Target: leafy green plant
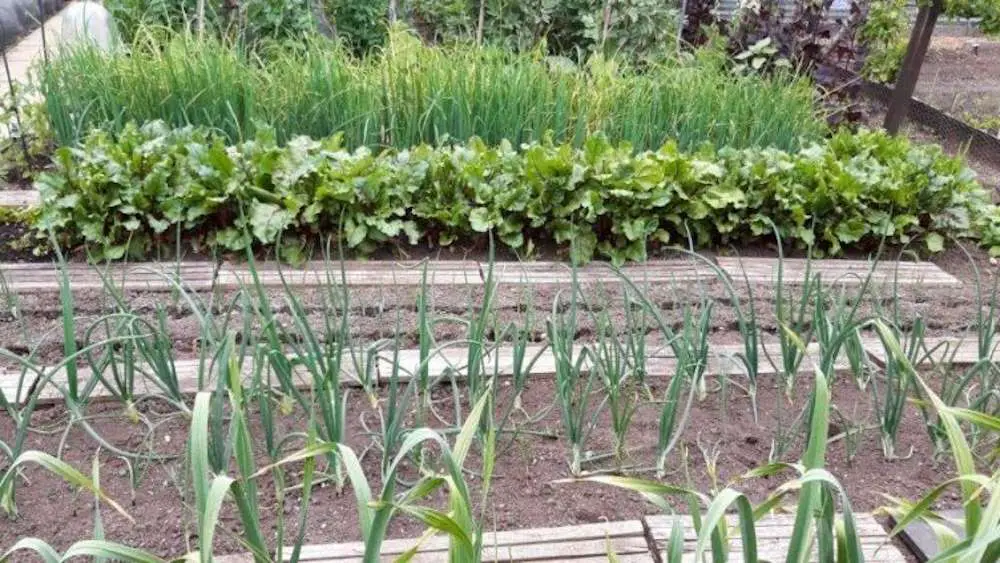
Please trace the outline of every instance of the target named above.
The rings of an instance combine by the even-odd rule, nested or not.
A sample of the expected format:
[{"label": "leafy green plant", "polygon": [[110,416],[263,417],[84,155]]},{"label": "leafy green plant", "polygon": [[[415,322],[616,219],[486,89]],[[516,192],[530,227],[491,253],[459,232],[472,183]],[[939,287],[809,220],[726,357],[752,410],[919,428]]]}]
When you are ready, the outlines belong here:
[{"label": "leafy green plant", "polygon": [[869,3],[867,17],[859,32],[858,38],[866,48],[868,52],[865,58],[861,74],[870,80],[886,83],[894,82],[904,57],[907,44],[906,36],[908,20],[906,4],[905,0],[871,0]]},{"label": "leafy green plant", "polygon": [[275,40],[299,39],[316,31],[314,15],[310,8],[312,0],[240,0],[236,2],[229,0],[108,0],[105,4],[115,20],[118,30],[126,41],[130,42],[143,35],[150,27],[180,30],[203,28],[213,34],[235,37],[251,44]]},{"label": "leafy green plant", "polygon": [[[947,405],[920,376],[890,327],[878,321],[875,326],[887,347],[897,358],[901,358],[901,367],[922,391],[940,418],[951,449],[956,468],[957,475],[937,486],[916,503],[890,498],[896,505],[886,509],[893,514],[897,523],[891,534],[896,535],[918,518],[926,519],[939,539],[942,551],[936,555],[934,561],[951,562],[965,561],[976,562],[995,561],[1000,555],[1000,473],[981,475],[977,470],[972,451],[960,423],[966,423],[995,432],[1000,432],[1000,418],[975,411]],[[955,484],[959,486],[964,512],[963,524],[965,537],[961,540],[947,527],[938,524],[942,519],[931,510],[936,499]],[[984,509],[982,502],[987,494],[989,498]]]},{"label": "leafy green plant", "polygon": [[6,94],[0,98],[0,129],[6,132],[0,139],[0,178],[10,181],[28,179],[50,153],[54,142],[53,134],[44,106],[32,99],[33,90],[26,88],[15,88],[13,95]]},{"label": "leafy green plant", "polygon": [[579,263],[601,255],[617,263],[645,259],[647,247],[690,238],[692,246],[722,245],[777,235],[783,242],[837,255],[846,245],[905,244],[922,236],[929,251],[941,251],[946,236],[981,236],[983,244],[1000,249],[1000,214],[963,164],[932,147],[916,147],[880,132],[841,133],[796,153],[759,149],[682,152],[671,142],[654,152],[635,152],[630,145],[614,145],[602,136],[589,137],[581,149],[549,140],[515,149],[509,142],[492,147],[478,139],[437,148],[425,145],[375,154],[364,148],[349,153],[338,136],[320,141],[298,138],[283,148],[268,134],[229,148],[215,133],[199,128],[171,129],[158,122],[139,127],[130,124],[117,137],[94,131],[80,148],[63,148],[57,152],[54,171],[41,175],[37,183],[43,203],[34,227],[47,242],[52,231],[63,248],[87,244],[95,260],[145,254],[162,245],[174,245],[177,235],[193,247],[240,252],[281,241],[282,255],[301,257],[304,243],[322,233],[335,233],[346,252],[365,254],[394,241],[446,244],[492,231],[505,246],[521,252],[544,240],[571,246],[570,256]]}]

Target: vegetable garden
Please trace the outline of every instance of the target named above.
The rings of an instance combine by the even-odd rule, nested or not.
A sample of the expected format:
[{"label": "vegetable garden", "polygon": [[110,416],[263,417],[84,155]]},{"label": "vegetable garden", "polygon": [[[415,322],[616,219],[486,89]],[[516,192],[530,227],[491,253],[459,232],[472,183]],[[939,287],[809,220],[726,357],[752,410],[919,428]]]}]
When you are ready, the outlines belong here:
[{"label": "vegetable garden", "polygon": [[[118,27],[112,46],[65,36],[34,65],[28,84],[8,83],[0,173],[29,206],[2,207],[0,291],[0,560],[362,561],[908,561],[909,532],[921,521],[935,533],[936,561],[989,562],[1000,560],[1000,360],[996,355],[1000,317],[1000,209],[960,155],[854,124],[852,93],[824,81],[825,60],[803,42],[807,34],[824,49],[874,38],[850,63],[887,65],[891,32],[841,21],[837,36],[775,22],[764,8],[724,24],[707,17],[699,1],[668,7],[641,0],[512,1],[224,2],[105,2]],[[989,2],[948,8],[981,15],[988,32],[997,13]],[[855,2],[886,23],[895,2]],[[821,21],[824,9],[799,4],[798,22]],[[558,536],[566,547],[545,553],[543,538]],[[955,528],[946,526],[941,510],[957,511]]]}]

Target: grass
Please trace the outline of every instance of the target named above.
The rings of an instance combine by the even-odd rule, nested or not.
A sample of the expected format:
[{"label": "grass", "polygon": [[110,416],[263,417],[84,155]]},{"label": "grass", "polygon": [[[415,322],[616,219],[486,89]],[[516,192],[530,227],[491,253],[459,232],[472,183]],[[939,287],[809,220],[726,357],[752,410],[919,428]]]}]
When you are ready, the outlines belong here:
[{"label": "grass", "polygon": [[252,139],[261,128],[272,129],[282,143],[299,134],[319,138],[342,132],[347,147],[408,147],[425,142],[436,143],[477,136],[494,145],[505,139],[516,145],[551,135],[557,140],[579,142],[599,130],[615,141],[628,141],[637,149],[655,149],[673,139],[684,149],[695,149],[706,143],[714,146],[798,148],[801,140],[817,140],[826,128],[816,111],[812,87],[807,81],[781,75],[768,78],[737,76],[709,61],[677,61],[639,73],[609,61],[597,61],[570,69],[554,66],[531,55],[516,55],[493,49],[427,47],[403,32],[394,33],[382,53],[360,60],[327,43],[312,41],[298,47],[276,47],[262,56],[246,53],[216,39],[177,34],[162,42],[162,30],[148,30],[126,51],[106,53],[86,44],[64,52],[42,71],[41,81],[54,131],[61,145],[72,144],[95,126],[117,132],[129,121],[162,120],[174,126],[203,125],[221,130],[234,142]]},{"label": "grass", "polygon": [[[313,490],[327,481],[355,495],[366,561],[377,561],[392,521],[401,517],[419,522],[425,529],[408,554],[441,533],[448,538],[450,562],[477,562],[486,557],[491,506],[489,501],[500,436],[511,434],[510,447],[539,430],[547,408],[559,408],[568,477],[637,491],[664,510],[689,512],[697,533],[694,551],[724,562],[737,535],[725,518],[736,518],[744,561],[759,560],[756,523],[767,514],[790,506],[796,515],[787,561],[804,561],[815,547],[824,561],[862,561],[854,514],[846,490],[826,467],[831,438],[837,360],[864,329],[876,331],[890,361],[861,385],[878,407],[879,429],[887,448],[906,408],[925,409],[958,472],[919,500],[889,499],[900,525],[920,517],[935,518],[929,508],[949,486],[961,489],[967,539],[946,538],[954,561],[994,561],[1000,547],[1000,474],[980,474],[981,467],[995,467],[999,430],[995,394],[977,387],[992,380],[981,371],[988,355],[957,380],[934,386],[913,367],[928,356],[921,326],[905,322],[901,312],[862,318],[859,303],[881,296],[836,293],[817,278],[784,319],[786,355],[815,374],[810,383],[803,375],[777,381],[778,393],[809,393],[798,436],[805,446],[795,459],[774,459],[707,493],[669,482],[689,461],[682,443],[692,406],[714,393],[726,402],[730,389],[705,385],[717,304],[707,293],[670,315],[639,282],[619,275],[620,297],[605,288],[590,298],[574,272],[572,285],[551,295],[553,306],[540,352],[530,353],[532,323],[523,317],[504,325],[498,313],[510,305],[488,264],[483,290],[452,318],[437,309],[429,279],[416,288],[404,314],[399,310],[371,374],[356,373],[374,354],[356,362],[350,359],[362,344],[351,339],[350,291],[341,262],[326,260],[326,286],[308,299],[291,283],[268,289],[257,275],[231,296],[204,300],[177,280],[175,301],[142,313],[105,277],[108,313],[91,318],[61,318],[60,334],[91,333],[60,364],[50,368],[7,350],[0,355],[42,381],[25,403],[2,403],[17,430],[13,440],[0,442],[0,507],[14,515],[25,466],[36,464],[93,495],[99,525],[101,507],[128,513],[101,488],[99,464],[87,476],[55,455],[26,448],[41,391],[56,378],[78,377],[74,387],[59,384],[72,426],[80,426],[108,450],[86,415],[96,389],[105,388],[130,424],[153,424],[141,403],[157,399],[190,422],[185,458],[194,544],[184,548],[189,560],[208,561],[218,546],[220,514],[235,514],[242,548],[259,562],[297,559],[305,542]],[[204,344],[194,399],[179,390],[166,318],[174,305],[191,309]],[[12,545],[0,561],[31,550],[49,561],[80,554],[125,561],[160,561],[155,555],[112,544],[97,524],[94,535],[60,553],[40,539],[25,538]],[[542,356],[555,367],[553,405],[530,415],[519,400]],[[744,315],[731,320],[741,336],[754,332],[748,351],[769,335],[731,285],[722,292]],[[361,387],[364,435],[350,436],[346,406],[348,384]],[[134,472],[165,458],[150,443],[131,451],[113,450]],[[672,373],[646,373],[654,336],[677,364]],[[740,490],[744,479],[771,479],[791,475],[756,503]],[[640,436],[631,425],[634,413],[643,407],[657,410],[659,429]],[[592,432],[606,420],[614,451],[593,452]],[[287,408],[297,409],[305,419],[281,435],[276,419]],[[683,531],[676,527],[664,560],[678,562],[683,554]],[[461,348],[461,365],[431,369],[449,348]],[[654,467],[625,464],[631,450],[649,449]],[[995,304],[981,311],[976,332],[995,328]],[[71,280],[64,280],[60,308],[75,312]],[[88,379],[85,370],[61,370],[71,362],[111,375]],[[263,498],[278,516],[273,532],[265,526]],[[438,341],[436,325],[451,323],[455,340]],[[417,364],[400,361],[405,347],[416,346]],[[990,335],[979,333],[977,347],[992,354]],[[738,387],[752,398],[753,381],[749,371]],[[455,418],[437,412],[441,403],[455,405]],[[611,308],[620,299],[628,313],[615,317]],[[977,304],[995,303],[994,294],[984,294]],[[405,313],[417,333],[403,331]],[[865,364],[862,358],[849,359],[848,366]],[[152,396],[141,392],[152,381]],[[369,444],[354,450],[347,442]],[[584,326],[594,331],[581,339]]]}]

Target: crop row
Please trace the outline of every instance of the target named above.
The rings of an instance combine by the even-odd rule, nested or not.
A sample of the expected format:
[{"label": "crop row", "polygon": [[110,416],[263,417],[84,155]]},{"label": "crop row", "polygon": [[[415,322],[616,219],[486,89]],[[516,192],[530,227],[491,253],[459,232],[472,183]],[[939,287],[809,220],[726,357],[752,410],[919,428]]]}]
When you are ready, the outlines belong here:
[{"label": "crop row", "polygon": [[346,149],[340,135],[321,140],[298,137],[283,146],[266,131],[253,140],[228,147],[222,135],[205,128],[172,129],[161,122],[126,126],[118,136],[94,130],[79,147],[58,149],[54,169],[38,179],[43,204],[34,225],[46,242],[51,232],[63,247],[86,244],[98,259],[142,254],[181,238],[196,247],[232,251],[281,241],[285,258],[295,260],[309,240],[335,233],[352,253],[364,254],[390,242],[447,245],[493,232],[504,245],[526,256],[541,243],[555,243],[570,251],[574,261],[584,262],[597,255],[619,262],[644,259],[650,246],[669,244],[708,246],[753,242],[777,234],[786,242],[829,254],[839,254],[847,246],[877,246],[882,240],[903,246],[917,240],[929,251],[940,251],[948,237],[980,237],[987,247],[1000,243],[1000,215],[970,170],[935,147],[913,145],[878,132],[841,133],[792,153],[774,149],[711,149],[683,152],[672,142],[655,151],[636,152],[629,144],[614,145],[601,135],[588,138],[580,148],[548,140],[516,146],[504,141],[493,147],[478,139],[443,146],[419,145],[406,150]]}]

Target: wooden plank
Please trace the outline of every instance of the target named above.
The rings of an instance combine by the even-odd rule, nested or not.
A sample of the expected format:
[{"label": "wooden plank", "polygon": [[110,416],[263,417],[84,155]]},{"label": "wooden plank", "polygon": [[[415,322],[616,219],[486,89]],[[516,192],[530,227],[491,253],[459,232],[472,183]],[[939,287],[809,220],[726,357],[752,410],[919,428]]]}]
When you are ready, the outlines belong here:
[{"label": "wooden plank", "polygon": [[[978,342],[973,335],[966,339],[950,338],[925,338],[923,350],[917,356],[917,365],[934,365],[945,364],[955,366],[970,366],[977,363],[981,360]],[[883,343],[878,338],[865,340],[864,345],[865,351],[875,362],[879,367],[884,367],[887,355]],[[987,359],[992,362],[1000,361],[999,342],[994,344]]]},{"label": "wooden plank", "polygon": [[[73,291],[102,290],[109,284],[120,290],[141,291],[172,291],[180,284],[192,290],[209,290],[218,284],[219,269],[215,264],[207,262],[180,262],[176,263],[138,263],[94,266],[80,263],[70,263],[65,266]],[[57,266],[51,263],[0,263],[0,287],[12,292],[58,292],[60,276]]]},{"label": "wooden plank", "polygon": [[[438,261],[424,262],[356,261],[334,262],[312,261],[300,267],[280,266],[272,262],[257,263],[257,274],[262,286],[279,289],[284,283],[297,288],[339,285],[345,280],[348,287],[395,286],[421,286],[426,267],[428,284],[436,286],[469,286],[484,285],[484,264],[472,261]],[[103,273],[121,291],[169,291],[176,288],[178,282],[193,290],[236,289],[253,283],[253,275],[246,264],[215,264],[207,262],[144,262],[127,264],[93,265],[71,262],[67,267],[73,290],[91,290],[104,288]],[[572,280],[572,271],[560,263],[543,262],[533,263],[499,262],[495,264],[495,278],[500,285],[532,285],[569,284]],[[657,262],[624,267],[621,271],[636,283],[688,283],[692,281],[714,279],[713,272],[687,260],[666,260]],[[0,275],[8,291],[59,292],[59,280],[56,267],[51,263],[0,263]],[[604,264],[592,264],[578,271],[578,280],[582,283],[622,283],[617,274]]]},{"label": "wooden plank", "polygon": [[[646,516],[645,521],[650,534],[657,541],[666,540],[671,535],[673,523],[677,518],[681,519],[685,541],[695,541],[697,537],[692,520],[689,515],[674,516],[668,515]],[[776,539],[785,538],[794,526],[795,514],[771,514],[763,518],[756,523],[757,539]],[[856,529],[860,538],[876,538],[880,539],[886,536],[886,531],[874,518],[856,514]],[[738,519],[733,514],[728,521],[734,531],[738,532]]]},{"label": "wooden plank", "polygon": [[[181,393],[186,395],[195,394],[202,389],[215,389],[215,369],[206,364],[204,370],[198,360],[176,360],[174,364],[178,387]],[[33,390],[34,377],[27,377],[17,393],[21,373],[12,371],[0,371],[0,390],[9,402],[16,396],[16,404],[24,404]],[[39,393],[38,403],[43,404],[62,401],[64,395],[62,391],[68,384],[67,372],[64,367],[54,373]],[[134,394],[138,396],[150,394],[164,395],[164,391],[157,384],[149,373],[149,365],[139,365],[134,378]],[[79,390],[83,389],[95,378],[92,368],[80,367],[77,374]],[[105,400],[113,397],[110,391],[98,381],[89,396],[90,400]],[[299,368],[295,375],[300,382],[299,387],[303,389],[309,388],[309,375],[303,368]],[[343,372],[346,384],[350,384],[357,379],[351,366],[345,366]],[[249,380],[253,372],[251,363],[247,362],[243,367],[244,380]],[[104,377],[111,378],[111,372],[109,367],[100,372]],[[52,372],[52,368],[46,367],[43,371],[48,374]]]},{"label": "wooden plank", "polygon": [[[919,561],[923,562],[932,559],[940,553],[937,537],[931,527],[922,520],[918,520],[905,527],[899,534],[900,539]],[[944,518],[943,524],[955,531],[960,542],[965,537],[963,524],[964,520],[964,511],[960,509],[938,510],[938,514]],[[896,526],[896,520],[890,515],[890,524]]]},{"label": "wooden plank", "polygon": [[40,201],[39,193],[35,190],[0,190],[0,207],[9,207],[20,208],[37,206]]},{"label": "wooden plank", "polygon": [[[484,533],[483,561],[573,561],[577,563],[607,561],[609,548],[616,553],[621,561],[642,562],[652,561],[641,520],[606,522],[563,527],[527,529]],[[363,541],[350,543],[307,545],[302,547],[299,560],[311,563],[361,561],[365,548]],[[438,534],[424,542],[413,561],[430,562],[446,560],[449,538]],[[417,539],[388,539],[382,544],[381,561],[391,561],[415,545]],[[215,559],[227,563],[240,563],[251,560],[244,553]]]},{"label": "wooden plank", "polygon": [[[861,286],[870,273],[872,278],[871,283],[877,286],[891,285],[897,282],[900,287],[950,288],[962,287],[958,279],[931,263],[900,262],[890,261],[877,263],[873,270],[871,262],[856,260],[813,260],[785,258],[782,263],[782,279],[785,284],[802,285],[806,282],[807,269],[811,279],[818,275],[827,283],[851,287]],[[779,260],[774,258],[742,258],[720,257],[717,261],[722,270],[736,282],[741,282],[746,278],[753,284],[772,285],[777,283]]]},{"label": "wooden plank", "polygon": [[[478,264],[473,261],[445,261],[426,262],[348,261],[310,261],[300,267],[285,266],[270,262],[258,263],[256,267],[258,278],[264,287],[282,287],[282,278],[292,287],[324,287],[332,284],[339,285],[346,281],[346,286],[418,286],[422,283],[426,264],[427,284],[435,286],[462,286],[483,284]],[[224,265],[219,284],[226,289],[253,284],[253,272],[245,265]]]},{"label": "wooden plank", "polygon": [[[344,360],[342,383],[349,386],[360,386],[362,380],[354,364],[366,369],[366,354],[376,354],[376,361],[370,366],[373,371],[370,375],[377,385],[385,384],[398,364],[398,380],[404,383],[419,372],[421,362],[420,349],[400,349],[397,354],[393,349],[382,348],[378,350],[356,350]],[[462,381],[467,375],[468,348],[462,347],[446,347],[439,350],[427,360],[428,375],[433,380],[446,376]],[[704,376],[710,378],[721,375],[746,376],[745,366],[736,356],[743,353],[743,345],[710,345],[708,363]],[[204,367],[199,360],[175,360],[174,367],[180,392],[186,395],[213,387],[214,368]],[[555,357],[545,345],[531,345],[526,347],[520,370],[527,370],[530,377],[554,377],[556,372]],[[674,377],[677,367],[671,348],[648,344],[646,362],[646,377],[652,379]],[[483,358],[485,373],[503,378],[515,376],[514,347],[502,346],[487,351]],[[7,400],[22,405],[28,398],[34,376],[28,377],[18,393],[21,372],[12,370],[0,370],[0,391]],[[41,392],[38,401],[43,404],[61,401],[67,380],[65,369],[59,369]],[[780,353],[777,342],[767,340],[762,346],[772,356],[773,364],[762,349],[758,365],[758,376],[774,376],[781,372],[776,366]],[[137,365],[136,394],[157,394],[161,391],[151,379],[149,366]],[[800,372],[805,373],[812,371],[812,361],[818,361],[819,348],[815,343],[807,347],[807,355],[800,365]],[[78,380],[81,388],[95,376],[89,367],[78,367]],[[90,396],[94,400],[108,399],[113,395],[102,385],[98,384]],[[298,373],[302,389],[308,389],[311,376],[300,366]],[[848,370],[847,360],[841,357],[835,365],[838,370]],[[244,376],[249,377],[254,371],[249,359],[244,365]],[[574,347],[574,356],[578,357],[585,347],[581,344]],[[585,372],[591,367],[586,361],[582,366]],[[52,372],[52,367],[45,367],[44,373]],[[111,367],[106,367],[102,375],[107,375]]]},{"label": "wooden plank", "polygon": [[[620,269],[621,274],[604,263],[596,262],[577,268],[576,274],[578,282],[584,284],[605,283],[603,284],[621,283],[621,275],[626,275],[634,283],[641,287],[646,283],[666,284],[699,281],[708,281],[717,278],[710,268],[696,261],[683,259],[653,261],[625,266]],[[494,279],[501,284],[510,284],[571,283],[572,271],[568,264],[552,262],[506,262],[497,264],[494,268]]]},{"label": "wooden plank", "polygon": [[[759,559],[784,560],[794,527],[794,514],[771,514],[758,521],[756,527],[759,555]],[[874,518],[871,514],[859,513],[855,515],[859,538],[866,561],[884,563],[902,563],[906,561],[902,554],[890,541],[885,530]],[[659,515],[646,517],[645,520],[649,534],[659,550],[665,551],[670,538],[674,521],[679,518],[684,532],[684,561],[695,561],[694,556],[697,537],[690,516]],[[729,561],[742,561],[742,544],[738,534],[738,515],[731,515],[726,517],[731,530]]]}]

